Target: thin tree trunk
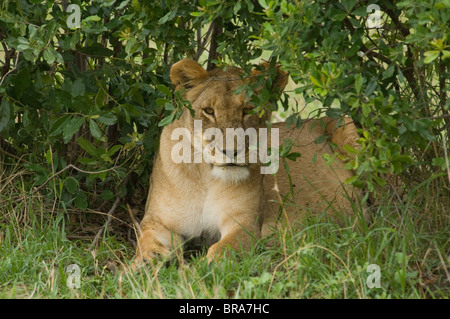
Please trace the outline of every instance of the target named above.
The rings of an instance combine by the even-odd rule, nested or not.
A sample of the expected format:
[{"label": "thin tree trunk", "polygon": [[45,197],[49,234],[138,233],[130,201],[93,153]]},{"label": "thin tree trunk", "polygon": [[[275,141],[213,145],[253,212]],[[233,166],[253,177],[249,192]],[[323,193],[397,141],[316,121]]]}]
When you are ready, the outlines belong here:
[{"label": "thin tree trunk", "polygon": [[223,32],[221,26],[217,21],[213,21],[211,40],[209,54],[208,58],[207,71],[213,70],[215,68],[215,64],[212,63],[213,60],[217,60],[218,56],[217,49],[218,45],[217,44],[217,36],[218,36]]}]

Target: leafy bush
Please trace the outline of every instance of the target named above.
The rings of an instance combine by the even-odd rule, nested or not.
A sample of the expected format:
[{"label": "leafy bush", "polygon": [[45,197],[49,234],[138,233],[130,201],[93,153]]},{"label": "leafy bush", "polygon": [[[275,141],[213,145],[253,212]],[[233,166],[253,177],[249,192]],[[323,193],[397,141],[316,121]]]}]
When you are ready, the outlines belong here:
[{"label": "leafy bush", "polygon": [[450,103],[448,99],[450,54],[449,36],[450,6],[448,1],[404,1],[400,2],[378,1],[378,11],[372,12],[368,1],[347,0],[338,2],[318,1],[311,3],[300,2],[272,1],[265,5],[267,19],[262,32],[263,48],[274,52],[290,72],[293,79],[300,86],[294,91],[303,95],[307,103],[316,100],[321,102],[322,112],[332,117],[338,117],[345,114],[351,116],[361,129],[362,150],[349,166],[358,174],[352,181],[358,185],[364,184],[373,192],[375,185],[384,185],[388,174],[403,174],[411,184],[416,184],[431,174],[448,169],[448,161],[445,165],[446,140],[450,131]]},{"label": "leafy bush", "polygon": [[[114,1],[63,1],[59,3],[30,0],[6,1],[0,5],[0,40],[3,48],[0,93],[0,153],[6,162],[22,162],[33,174],[33,187],[44,192],[49,198],[57,198],[64,207],[75,205],[81,209],[134,193],[137,188],[147,186],[153,156],[157,150],[160,129],[180,115],[186,105],[178,93],[172,93],[168,72],[171,64],[186,57],[207,62],[207,69],[231,63],[249,70],[255,61],[265,57],[274,64],[278,60],[290,74],[296,86],[293,93],[303,96],[306,104],[319,103],[318,112],[332,117],[351,116],[360,129],[362,150],[347,149],[358,156],[348,165],[358,173],[350,182],[374,191],[394,174],[402,179],[405,186],[414,186],[432,178],[442,182],[448,170],[446,141],[450,130],[450,103],[448,99],[450,51],[449,1],[378,1],[379,13],[368,10],[370,2],[353,0],[329,1],[248,0],[242,1]],[[78,5],[81,13],[80,26],[72,26],[77,20],[74,12],[66,11],[70,4]],[[301,125],[300,112],[296,110],[286,119],[289,124]],[[259,103],[267,102],[271,94],[262,94]],[[283,107],[287,107],[288,100],[285,96]]]}]

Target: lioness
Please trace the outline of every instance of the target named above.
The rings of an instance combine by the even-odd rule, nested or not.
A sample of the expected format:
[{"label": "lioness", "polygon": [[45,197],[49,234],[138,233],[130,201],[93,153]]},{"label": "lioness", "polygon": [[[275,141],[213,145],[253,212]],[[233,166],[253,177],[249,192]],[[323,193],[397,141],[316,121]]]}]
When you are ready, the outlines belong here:
[{"label": "lioness", "polygon": [[[291,151],[301,153],[301,157],[290,163],[291,184],[288,179],[285,170],[282,166],[276,175],[260,174],[261,163],[249,163],[247,154],[244,163],[226,163],[219,161],[182,163],[175,163],[172,156],[174,147],[179,141],[173,139],[172,134],[177,128],[187,128],[190,133],[194,134],[194,120],[201,120],[202,132],[214,126],[226,136],[226,128],[263,128],[272,115],[267,111],[262,117],[251,113],[252,106],[245,100],[245,93],[233,94],[243,82],[239,76],[242,70],[236,68],[218,69],[207,72],[196,61],[185,59],[171,66],[170,77],[176,90],[185,89],[184,98],[190,101],[195,112],[194,118],[189,112],[184,112],[180,119],[165,127],[162,132],[159,149],[154,166],[137,248],[135,266],[158,255],[167,256],[184,242],[192,238],[201,237],[210,247],[207,253],[208,262],[221,255],[225,247],[248,250],[253,239],[270,233],[280,219],[280,201],[284,201],[282,221],[292,223],[300,219],[305,210],[312,212],[336,211],[353,215],[350,198],[355,191],[350,187],[341,185],[343,181],[353,174],[344,168],[344,163],[337,158],[330,167],[326,165],[321,155],[325,153],[334,154],[329,144],[315,144],[314,140],[320,135],[331,134],[330,140],[341,147],[346,144],[354,145],[357,139],[356,128],[350,123],[336,129],[336,122],[329,119],[310,121],[305,123],[300,130],[287,130],[284,123],[272,124],[272,128],[279,128],[280,141],[290,137],[296,142]],[[279,70],[273,85],[281,91],[286,86],[288,78],[286,72]],[[245,150],[232,149],[231,153],[236,157],[238,152],[248,153],[248,146]],[[208,141],[202,138],[201,149],[208,147]],[[192,142],[192,153],[198,152]],[[219,149],[225,156],[227,149]]]}]

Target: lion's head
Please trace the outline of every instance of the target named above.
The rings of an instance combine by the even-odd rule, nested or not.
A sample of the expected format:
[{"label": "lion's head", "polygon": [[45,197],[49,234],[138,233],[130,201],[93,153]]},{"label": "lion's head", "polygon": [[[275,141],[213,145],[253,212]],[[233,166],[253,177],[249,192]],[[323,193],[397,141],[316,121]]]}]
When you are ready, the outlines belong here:
[{"label": "lion's head", "polygon": [[[189,112],[184,112],[178,125],[188,129],[193,137],[191,141],[194,153],[194,157],[200,153],[200,157],[208,163],[213,176],[223,181],[239,182],[248,178],[252,169],[258,165],[251,151],[252,145],[256,146],[255,133],[259,128],[266,127],[266,121],[270,121],[271,114],[268,107],[263,114],[255,114],[254,110],[255,106],[251,104],[251,97],[246,99],[245,91],[238,94],[234,93],[240,86],[261,77],[261,70],[254,70],[248,77],[244,78],[242,70],[237,68],[217,69],[207,72],[203,67],[193,60],[185,59],[173,65],[170,72],[171,80],[177,90],[184,88],[184,98],[190,101],[195,112],[194,118]],[[272,91],[281,92],[287,84],[287,73],[277,68],[277,73],[273,81]],[[262,69],[266,69],[270,66],[266,63]]]}]

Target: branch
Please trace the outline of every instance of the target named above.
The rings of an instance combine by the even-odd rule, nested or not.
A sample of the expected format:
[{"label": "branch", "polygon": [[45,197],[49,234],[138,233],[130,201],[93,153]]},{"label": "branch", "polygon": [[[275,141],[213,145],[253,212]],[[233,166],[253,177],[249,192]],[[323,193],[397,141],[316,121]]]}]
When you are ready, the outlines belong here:
[{"label": "branch", "polygon": [[[18,62],[20,53],[20,51],[18,51],[16,55],[16,59],[14,67],[5,74],[3,76],[0,81],[0,86],[2,85],[6,77],[17,69]],[[6,65],[6,60],[5,62]],[[5,58],[6,59],[6,55]]]},{"label": "branch", "polygon": [[[98,232],[89,248],[90,251],[97,245],[100,238],[103,234],[105,229],[107,229],[108,225],[111,223],[114,211],[115,211],[121,200],[121,198],[117,197],[108,213],[107,214],[107,220],[103,226],[102,226]],[[119,185],[124,184],[126,185],[130,179],[131,175],[127,175],[124,179]]]},{"label": "branch", "polygon": [[[413,63],[414,59],[413,55],[409,46],[407,46],[407,60],[411,61],[409,65],[405,66],[402,70],[404,75],[412,89],[413,93],[417,100],[420,100],[419,88],[416,78],[414,74],[414,65]],[[383,5],[383,11],[385,11],[391,19],[395,25],[397,29],[401,32],[405,39],[410,35],[409,28],[404,25],[398,18],[398,15],[391,9]]]},{"label": "branch", "polygon": [[393,10],[388,8],[384,6],[383,9],[383,11],[387,13],[396,26],[400,31],[405,38],[410,34],[410,32],[408,28],[402,23],[400,21],[398,18],[398,17]]},{"label": "branch", "polygon": [[[365,55],[374,62],[378,63],[372,59],[375,58],[379,60],[388,64],[391,64],[392,62],[390,59],[376,52],[372,51],[374,49],[368,49],[365,45],[365,44],[361,42],[361,48]],[[343,21],[347,29],[350,31],[351,35],[353,35],[355,31],[355,29],[351,23],[348,19],[349,18],[345,18]]]},{"label": "branch", "polygon": [[92,250],[95,246],[97,246],[99,239],[103,234],[104,230],[107,228],[110,223],[112,219],[112,216],[117,207],[121,200],[120,197],[117,197],[113,204],[113,205],[109,211],[108,210],[107,217],[108,217],[106,222],[100,229],[94,239],[88,250]]},{"label": "branch", "polygon": [[114,170],[117,168],[116,166],[105,170],[97,171],[86,171],[77,167],[72,164],[67,165],[67,166],[51,176],[45,182],[35,189],[32,193],[34,193],[38,191],[46,185],[49,181],[62,173],[70,168],[72,168],[80,172],[87,174],[97,174]]},{"label": "branch", "polygon": [[217,42],[217,36],[221,34],[222,32],[222,27],[215,21],[212,22],[213,31],[212,31],[210,47],[209,54],[208,58],[207,71],[213,70],[215,68],[215,64],[212,63],[212,60],[216,60],[218,58],[217,47],[218,47]]},{"label": "branch", "polygon": [[126,204],[129,215],[136,233],[137,238],[138,237],[140,236],[142,232],[139,222],[134,218],[135,213],[128,204]]},{"label": "branch", "polygon": [[197,31],[197,50],[194,60],[198,62],[199,59],[205,50],[209,39],[210,39],[211,33],[213,29],[214,25],[214,23],[211,23],[210,26],[203,39],[203,42],[201,39],[201,29],[200,27]]}]

